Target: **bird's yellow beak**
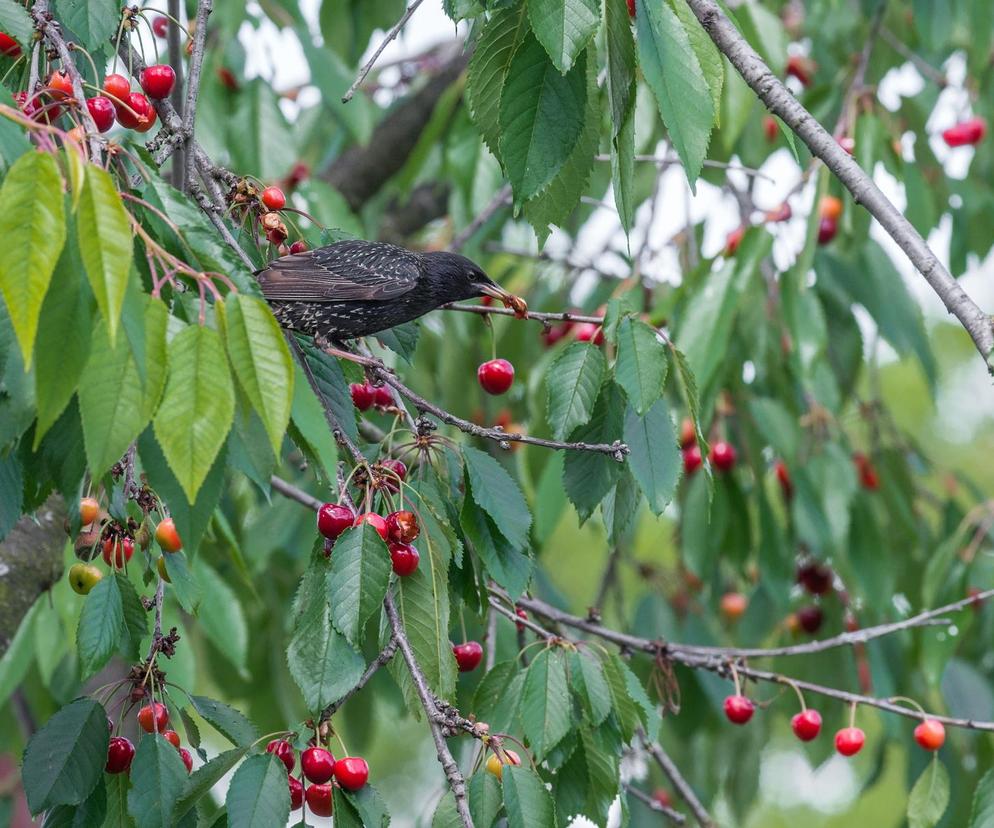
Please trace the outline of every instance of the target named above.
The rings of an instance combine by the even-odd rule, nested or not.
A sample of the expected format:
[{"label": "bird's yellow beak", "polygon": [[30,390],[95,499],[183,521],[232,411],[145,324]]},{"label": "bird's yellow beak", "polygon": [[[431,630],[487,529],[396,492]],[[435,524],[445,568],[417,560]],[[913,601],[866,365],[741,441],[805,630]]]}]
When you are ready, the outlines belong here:
[{"label": "bird's yellow beak", "polygon": [[496,285],[480,285],[480,292],[502,302],[505,306],[514,309],[516,317],[523,318],[527,313],[527,303],[521,298],[503,289]]}]

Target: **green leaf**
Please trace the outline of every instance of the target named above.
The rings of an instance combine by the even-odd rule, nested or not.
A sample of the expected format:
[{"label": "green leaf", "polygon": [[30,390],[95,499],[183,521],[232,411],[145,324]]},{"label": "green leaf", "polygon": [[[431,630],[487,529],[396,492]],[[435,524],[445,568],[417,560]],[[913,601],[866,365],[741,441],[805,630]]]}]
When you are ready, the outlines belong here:
[{"label": "green leaf", "polygon": [[85,697],[68,704],[53,715],[40,730],[32,736],[25,750],[21,777],[30,812],[34,814],[58,805],[78,805],[84,802],[103,777],[109,741],[106,712],[102,706]]},{"label": "green leaf", "polygon": [[556,824],[555,804],[542,779],[532,769],[522,766],[504,766],[502,774],[502,784],[508,824],[508,828],[547,828]]},{"label": "green leaf", "polygon": [[512,59],[519,46],[530,31],[524,3],[514,7],[496,10],[485,26],[469,63],[466,91],[470,113],[486,144],[495,156],[500,157],[499,142],[500,135],[499,116],[501,105],[501,98]]},{"label": "green leaf", "polygon": [[332,624],[328,596],[328,562],[323,559],[312,564],[303,577],[295,601],[294,629],[287,651],[287,661],[291,674],[301,691],[308,710],[314,714],[340,698],[357,683],[365,668],[364,658]]},{"label": "green leaf", "polygon": [[159,401],[165,380],[165,362],[167,311],[162,302],[148,297],[145,308],[145,341],[146,361],[144,386],[127,341],[122,337],[113,347],[109,340],[105,323],[101,320],[94,330],[89,357],[80,380],[78,394],[88,466],[93,475],[102,475],[119,459],[147,425]]},{"label": "green leaf", "polygon": [[495,732],[505,732],[510,730],[517,716],[521,698],[521,691],[526,673],[518,668],[517,661],[504,661],[496,664],[482,679],[477,687],[473,700],[473,709],[481,720],[487,721]]},{"label": "green leaf", "polygon": [[688,3],[681,0],[668,0],[671,7],[680,21],[688,37],[691,46],[697,57],[711,94],[713,108],[716,118],[720,111],[724,78],[724,67],[721,53],[701,24]]},{"label": "green leaf", "polygon": [[101,668],[117,650],[124,628],[124,619],[121,593],[117,578],[111,575],[105,575],[93,588],[84,601],[77,629],[77,647],[81,663],[81,669],[84,676],[91,675]]},{"label": "green leaf", "polygon": [[25,8],[12,0],[0,0],[0,30],[17,40],[24,51],[28,51],[32,45],[35,28],[32,20]]},{"label": "green leaf", "polygon": [[635,205],[634,200],[634,149],[635,129],[634,108],[632,108],[620,131],[612,140],[612,177],[614,197],[620,220],[626,233],[630,232],[634,224]]},{"label": "green leaf", "polygon": [[13,529],[20,517],[23,505],[24,491],[24,469],[18,457],[14,452],[10,452],[6,457],[0,457],[0,504],[0,541]]},{"label": "green leaf", "polygon": [[595,726],[601,725],[611,711],[611,694],[599,660],[579,649],[571,653],[569,685],[572,692],[578,699],[585,716]]},{"label": "green leaf", "polygon": [[[228,662],[247,679],[246,664],[249,642],[249,629],[241,603],[236,593],[220,575],[199,556],[194,564],[194,577],[203,595],[208,596],[208,600],[200,602],[199,615],[204,633]],[[174,553],[168,553],[167,572]]]},{"label": "green leaf", "polygon": [[[30,668],[35,662],[35,618],[43,612],[42,601],[47,603],[48,595],[43,593],[25,614],[11,639],[6,644],[6,648],[0,658],[0,707],[4,706],[12,694],[19,686]],[[0,462],[0,478],[2,478],[3,464]]]},{"label": "green leaf", "polygon": [[642,418],[630,407],[626,410],[623,438],[630,450],[627,460],[630,469],[654,514],[660,515],[672,499],[682,468],[682,460],[672,419],[665,399],[659,399]]},{"label": "green leaf", "polygon": [[107,805],[107,813],[103,828],[135,828],[135,824],[127,812],[127,799],[130,783],[129,774],[115,774],[105,776],[105,782]]},{"label": "green leaf", "polygon": [[460,516],[460,524],[474,550],[495,582],[506,590],[513,600],[521,595],[530,580],[532,572],[532,561],[526,552],[517,549],[503,536],[491,517],[484,512],[473,500],[471,483],[469,489],[469,497],[465,498]]},{"label": "green leaf", "polygon": [[[610,455],[585,451],[568,451],[564,461],[563,481],[568,498],[574,504],[583,522],[589,517],[620,477],[623,466]],[[570,436],[571,441],[609,444],[621,439],[624,410],[624,399],[617,385],[610,383],[604,386],[597,401],[589,423],[575,430]]]},{"label": "green leaf", "polygon": [[521,549],[528,545],[528,534],[531,524],[531,515],[523,495],[517,484],[501,464],[489,454],[466,445],[463,450],[467,478],[471,483],[474,500],[493,520],[501,532],[514,547]]},{"label": "green leaf", "polygon": [[60,805],[46,812],[42,828],[103,828],[107,814],[107,792],[105,783],[101,780],[82,805]]},{"label": "green leaf", "polygon": [[343,791],[340,787],[336,786],[332,790],[333,802],[334,824],[336,828],[363,828],[363,821],[352,804],[345,796]]},{"label": "green leaf", "polygon": [[612,130],[612,137],[619,135],[625,123],[630,120],[635,100],[636,68],[635,46],[630,17],[627,10],[627,5],[613,0],[604,0],[603,18],[605,35],[604,39],[605,51],[607,92],[611,110]]},{"label": "green leaf", "polygon": [[370,784],[367,784],[357,792],[351,792],[340,789],[341,796],[351,807],[361,820],[360,824],[366,828],[385,828],[389,825],[390,817],[383,799],[379,792]]},{"label": "green leaf", "polygon": [[977,784],[974,794],[968,828],[992,828],[994,824],[994,768],[986,772]]},{"label": "green leaf", "polygon": [[175,804],[174,813],[177,821],[181,820],[187,813],[192,811],[196,805],[247,753],[248,746],[236,748],[219,754],[195,770],[186,781],[181,795]]},{"label": "green leaf", "polygon": [[12,165],[0,189],[0,201],[5,207],[0,213],[0,238],[4,239],[5,251],[0,260],[0,287],[23,358],[26,370],[30,367],[41,308],[66,236],[61,177],[52,154],[32,150],[23,155]]},{"label": "green leaf", "polygon": [[640,64],[646,81],[653,93],[666,128],[683,165],[688,180],[693,188],[702,168],[716,114],[707,80],[686,31],[669,5],[662,2],[638,2],[636,6],[636,30]]},{"label": "green leaf", "polygon": [[[137,660],[139,656],[139,648],[141,641],[148,633],[148,615],[139,595],[131,581],[123,573],[117,572],[113,577],[117,581],[121,599],[123,621],[120,648],[130,660]],[[109,579],[106,575],[104,580]]]},{"label": "green leaf", "polygon": [[559,648],[550,648],[540,651],[529,667],[524,684],[521,706],[521,714],[524,730],[528,735],[535,760],[541,762],[552,748],[556,746],[569,731],[571,726],[571,708],[566,666],[566,652]]},{"label": "green leaf", "polygon": [[258,732],[252,723],[239,711],[223,703],[204,696],[192,695],[189,700],[198,714],[236,747],[247,746],[253,743],[258,737]]},{"label": "green leaf", "polygon": [[56,6],[59,17],[66,26],[79,37],[84,45],[91,51],[98,51],[105,46],[109,46],[108,41],[115,33],[120,19],[120,8],[116,0],[88,0],[82,3],[75,0],[57,0]]},{"label": "green leaf", "polygon": [[554,436],[561,440],[578,426],[586,424],[591,417],[606,369],[606,361],[600,348],[588,342],[573,342],[552,362],[547,373],[548,398],[547,419],[552,427]]},{"label": "green leaf", "polygon": [[948,773],[936,755],[929,763],[914,785],[909,795],[907,812],[909,828],[934,828],[942,817],[949,803],[950,791],[950,782]]},{"label": "green leaf", "polygon": [[527,4],[532,30],[545,49],[556,68],[563,74],[569,71],[577,57],[585,48],[598,28],[600,21],[600,8],[598,0],[530,0]]},{"label": "green leaf", "polygon": [[97,304],[107,325],[111,345],[115,343],[131,265],[133,242],[133,233],[119,193],[110,175],[102,169],[92,164],[87,164],[77,214],[79,251]]},{"label": "green leaf", "polygon": [[508,71],[500,102],[500,156],[517,201],[522,202],[541,192],[553,179],[569,158],[584,128],[586,104],[586,53],[582,54],[566,75],[560,74],[534,36],[528,36],[516,50]]},{"label": "green leaf", "polygon": [[176,748],[161,735],[153,734],[141,738],[130,772],[132,787],[128,794],[128,812],[142,828],[170,828],[175,824],[172,818],[173,809],[187,781],[188,773]]},{"label": "green leaf", "polygon": [[[503,803],[500,784],[494,775],[481,768],[467,781],[470,813],[473,818],[475,828],[491,828]],[[456,809],[454,796],[450,790],[440,801],[432,819],[432,828],[462,828],[463,824]]]},{"label": "green leaf", "polygon": [[319,399],[326,407],[348,437],[356,443],[359,439],[356,418],[357,413],[350,395],[349,383],[346,379],[339,362],[334,358],[317,349],[311,341],[298,337],[297,342],[305,356],[305,363],[313,378]]},{"label": "green leaf", "polygon": [[291,421],[297,432],[293,438],[295,442],[302,440],[307,444],[300,449],[310,453],[317,462],[320,469],[319,474],[329,481],[335,479],[337,466],[337,451],[335,441],[321,404],[308,383],[302,368],[298,362],[294,361],[295,374],[294,393],[291,411]]},{"label": "green leaf", "polygon": [[360,645],[364,628],[370,617],[379,610],[387,591],[392,569],[390,555],[384,543],[372,526],[365,524],[360,527],[346,530],[335,542],[331,558],[331,569],[328,576],[328,599],[331,605],[331,619],[336,628],[353,644]]},{"label": "green leaf", "polygon": [[617,326],[617,359],[615,365],[615,380],[625,391],[631,404],[639,415],[643,415],[661,395],[668,368],[665,346],[654,329],[639,320],[626,315]]},{"label": "green leaf", "polygon": [[290,814],[290,798],[285,765],[274,755],[268,753],[247,758],[233,776],[226,798],[229,828],[271,828],[285,825]]},{"label": "green leaf", "polygon": [[275,455],[279,456],[290,414],[293,397],[294,375],[292,358],[279,326],[268,307],[262,300],[239,293],[229,294],[225,303],[227,320],[225,335],[228,355],[238,381],[262,420]]},{"label": "green leaf", "polygon": [[629,692],[625,672],[619,658],[613,654],[602,655],[601,661],[612,700],[612,711],[617,720],[620,727],[623,740],[628,743],[634,736],[636,729],[640,724],[638,707]]},{"label": "green leaf", "polygon": [[153,422],[156,437],[171,468],[182,486],[188,501],[192,504],[226,438],[234,417],[234,388],[220,336],[214,330],[199,326],[189,326],[176,335],[168,347],[169,374],[162,400]]}]

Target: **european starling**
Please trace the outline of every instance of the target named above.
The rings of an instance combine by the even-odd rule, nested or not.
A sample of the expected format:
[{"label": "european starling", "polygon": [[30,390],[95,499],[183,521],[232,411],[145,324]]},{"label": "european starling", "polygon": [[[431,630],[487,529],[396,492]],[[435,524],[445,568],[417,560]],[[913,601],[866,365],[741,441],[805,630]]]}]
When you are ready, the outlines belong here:
[{"label": "european starling", "polygon": [[357,240],[348,240],[275,260],[257,274],[263,293],[282,327],[337,341],[373,334],[417,318],[447,303],[486,295],[498,299],[521,314],[527,307],[522,300],[498,286],[471,260],[458,254],[443,252],[416,253],[390,244]]}]

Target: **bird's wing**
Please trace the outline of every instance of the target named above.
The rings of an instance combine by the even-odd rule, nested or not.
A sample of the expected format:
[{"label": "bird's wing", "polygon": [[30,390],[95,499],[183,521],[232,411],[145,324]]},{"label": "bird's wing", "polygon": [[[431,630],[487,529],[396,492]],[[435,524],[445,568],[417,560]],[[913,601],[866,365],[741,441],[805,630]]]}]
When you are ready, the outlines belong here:
[{"label": "bird's wing", "polygon": [[390,244],[350,240],[277,259],[257,275],[264,296],[270,301],[294,301],[329,302],[346,300],[375,301],[391,299],[406,293],[415,287],[422,273],[422,264],[419,255]]}]

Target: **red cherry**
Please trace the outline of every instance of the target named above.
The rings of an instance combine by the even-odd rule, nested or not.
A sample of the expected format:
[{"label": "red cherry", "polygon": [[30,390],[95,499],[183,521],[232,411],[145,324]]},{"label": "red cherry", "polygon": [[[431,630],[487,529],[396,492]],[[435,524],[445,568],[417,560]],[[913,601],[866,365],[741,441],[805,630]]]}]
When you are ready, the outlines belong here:
[{"label": "red cherry", "polygon": [[817,737],[821,729],[822,719],[817,710],[810,709],[806,709],[792,716],[791,724],[792,729],[797,738],[806,742],[813,740]]},{"label": "red cherry", "polygon": [[304,789],[303,785],[299,780],[292,776],[288,776],[288,781],[291,803],[291,810],[294,811],[302,807],[304,799]]},{"label": "red cherry", "polygon": [[383,409],[389,408],[395,406],[395,402],[391,389],[386,385],[374,387],[374,403],[376,407]]},{"label": "red cherry", "polygon": [[837,220],[827,217],[822,217],[819,222],[817,240],[819,245],[825,245],[831,242],[837,234],[838,230],[838,224]]},{"label": "red cherry", "polygon": [[662,806],[668,808],[672,806],[672,800],[668,792],[664,789],[655,789],[652,795],[653,800]]},{"label": "red cherry", "polygon": [[627,0],[627,6],[630,17],[633,18],[636,16],[636,7],[635,0]]},{"label": "red cherry", "polygon": [[726,242],[723,254],[726,257],[734,256],[741,243],[746,231],[745,226],[739,226],[728,234],[726,238]]},{"label": "red cherry", "polygon": [[381,465],[402,481],[406,479],[407,472],[408,470],[406,465],[402,460],[392,458],[383,461]]},{"label": "red cherry", "polygon": [[335,763],[334,772],[336,780],[342,788],[351,791],[357,791],[365,785],[368,779],[369,773],[368,763],[361,757],[344,757]]},{"label": "red cherry", "polygon": [[488,394],[497,395],[505,393],[512,385],[514,377],[514,367],[510,362],[504,359],[494,359],[479,365],[477,373],[479,384]]},{"label": "red cherry", "polygon": [[138,93],[129,93],[123,99],[123,104],[116,106],[117,120],[123,127],[141,132],[146,132],[154,125],[156,118],[155,110],[144,94]]},{"label": "red cherry", "polygon": [[129,771],[135,753],[135,749],[130,740],[124,737],[119,736],[110,738],[105,769],[107,773],[116,774]]},{"label": "red cherry", "polygon": [[788,202],[783,202],[780,206],[766,213],[765,217],[767,222],[774,223],[778,223],[788,221],[792,218],[792,210]]},{"label": "red cherry", "polygon": [[181,741],[177,732],[173,730],[168,730],[162,733],[163,737],[173,745],[177,749],[181,749]]},{"label": "red cherry", "polygon": [[842,136],[837,138],[837,142],[844,151],[850,155],[854,154],[855,144],[855,140],[848,136]]},{"label": "red cherry", "polygon": [[127,101],[127,98],[131,91],[130,83],[127,78],[119,74],[106,75],[103,86],[103,89],[111,100],[113,104],[118,105]]},{"label": "red cherry", "polygon": [[986,121],[980,117],[974,117],[944,131],[941,135],[949,147],[955,147],[978,144],[986,135]]},{"label": "red cherry", "polygon": [[864,745],[865,741],[865,734],[860,728],[852,727],[840,729],[836,734],[835,741],[836,750],[841,754],[845,756],[850,756],[854,755],[860,751]]},{"label": "red cherry", "polygon": [[283,209],[286,203],[286,199],[283,191],[279,188],[271,185],[263,190],[260,197],[263,204],[270,210],[277,211]]},{"label": "red cherry", "polygon": [[167,98],[171,92],[175,83],[175,72],[172,67],[166,64],[156,64],[145,68],[141,72],[139,78],[140,85],[149,98],[159,100]]},{"label": "red cherry", "polygon": [[309,781],[319,784],[328,782],[334,774],[335,759],[329,750],[319,747],[310,747],[301,752],[301,768],[305,776]]},{"label": "red cherry", "polygon": [[598,346],[603,343],[603,332],[602,328],[594,323],[584,322],[575,325],[576,339],[579,341],[588,341]]},{"label": "red cherry", "polygon": [[132,539],[126,537],[122,538],[112,536],[104,539],[102,547],[103,550],[102,555],[104,560],[107,565],[117,568],[123,568],[127,562],[131,560],[134,550],[134,545]]},{"label": "red cherry", "polygon": [[365,411],[372,407],[375,399],[376,393],[375,389],[367,383],[361,384],[350,384],[350,392],[353,403],[358,410]]},{"label": "red cherry", "polygon": [[50,123],[58,118],[61,113],[62,107],[58,105],[47,104],[37,96],[33,96],[29,98],[27,92],[18,92],[13,95],[13,98],[25,115],[34,120]]},{"label": "red cherry", "polygon": [[680,432],[680,447],[684,449],[696,443],[696,430],[693,421],[689,418],[685,418],[681,421]]},{"label": "red cherry", "polygon": [[771,143],[776,141],[779,131],[779,126],[775,118],[770,115],[766,115],[763,120],[763,129],[766,140]]},{"label": "red cherry", "polygon": [[817,562],[809,562],[798,567],[796,577],[797,583],[804,587],[808,592],[814,595],[822,595],[828,592],[832,585],[833,575],[831,568]]},{"label": "red cherry", "polygon": [[68,98],[73,96],[74,92],[71,79],[68,73],[64,70],[57,70],[48,78],[47,87],[52,96],[58,98]]},{"label": "red cherry", "polygon": [[152,22],[152,30],[156,37],[163,38],[167,38],[169,23],[170,23],[169,19],[163,16],[157,16]]},{"label": "red cherry", "polygon": [[10,57],[19,57],[21,54],[21,47],[15,40],[5,33],[0,32],[0,54]]},{"label": "red cherry", "polygon": [[740,592],[727,592],[720,597],[719,608],[721,613],[730,621],[736,621],[744,615],[748,608],[748,598]]},{"label": "red cherry", "polygon": [[103,96],[97,96],[86,100],[87,107],[96,127],[99,132],[105,132],[111,128],[115,121],[115,109],[110,99]]},{"label": "red cherry", "polygon": [[181,758],[187,770],[188,774],[192,772],[193,766],[193,759],[191,753],[185,748],[180,748],[179,751]]},{"label": "red cherry", "polygon": [[330,784],[314,784],[307,787],[305,794],[307,804],[310,809],[315,815],[323,817],[330,817],[333,812],[333,786]]},{"label": "red cherry", "polygon": [[854,453],[853,458],[854,464],[856,465],[862,487],[869,490],[877,490],[879,487],[879,477],[875,467],[866,455],[859,453]]},{"label": "red cherry", "polygon": [[100,507],[99,502],[94,498],[89,497],[81,499],[79,508],[81,525],[85,526],[91,524],[98,518],[100,511]]},{"label": "red cherry", "polygon": [[238,80],[229,68],[221,66],[216,69],[216,75],[223,86],[230,91],[237,92],[239,88]]},{"label": "red cherry", "polygon": [[301,240],[297,240],[291,244],[289,250],[290,254],[297,254],[305,252],[309,249],[308,245],[305,241]]},{"label": "red cherry", "polygon": [[154,701],[152,704],[142,707],[139,711],[137,716],[138,722],[142,729],[149,733],[157,732],[164,733],[169,723],[169,714],[165,705]]},{"label": "red cherry", "polygon": [[793,494],[793,485],[786,464],[781,460],[777,460],[774,465],[774,470],[785,499],[790,500]]},{"label": "red cherry", "polygon": [[812,81],[812,74],[814,70],[814,64],[808,59],[799,55],[791,55],[788,59],[786,70],[787,74],[796,78],[802,85],[806,87],[810,85]]},{"label": "red cherry", "polygon": [[390,543],[389,548],[393,570],[398,576],[403,577],[410,575],[417,570],[420,558],[418,551],[415,547],[409,544],[399,543]]},{"label": "red cherry", "polygon": [[295,765],[295,753],[292,745],[287,740],[273,740],[268,743],[266,751],[277,756],[283,762],[287,769],[288,773],[292,773]]},{"label": "red cherry", "polygon": [[356,517],[353,511],[348,507],[341,504],[325,503],[319,508],[317,519],[317,528],[321,535],[332,540],[337,538],[348,528],[355,525]]},{"label": "red cherry", "polygon": [[734,695],[726,697],[723,706],[725,715],[732,723],[743,725],[751,719],[755,710],[755,704],[748,698],[741,695]]},{"label": "red cherry", "polygon": [[700,468],[703,462],[701,451],[698,445],[694,444],[682,450],[685,475],[690,476]]},{"label": "red cherry", "polygon": [[926,719],[917,726],[914,730],[914,737],[916,742],[924,749],[928,751],[936,751],[943,746],[945,738],[945,730],[942,723],[934,719]]},{"label": "red cherry", "polygon": [[732,469],[736,463],[737,453],[735,449],[730,443],[723,441],[718,441],[711,447],[709,458],[711,464],[721,471],[728,471]]},{"label": "red cherry", "polygon": [[460,672],[469,672],[475,670],[482,660],[483,650],[481,644],[475,641],[470,641],[457,645],[453,645],[453,651]]},{"label": "red cherry", "polygon": [[[515,610],[515,614],[519,619],[527,620],[528,618],[527,612],[521,607],[517,607]],[[519,632],[524,632],[526,629],[526,625],[520,622],[516,622],[516,627]]]},{"label": "red cherry", "polygon": [[405,544],[411,543],[420,535],[420,528],[415,514],[409,511],[395,511],[386,516],[387,540],[392,543]]},{"label": "red cherry", "polygon": [[164,552],[171,553],[177,551],[183,546],[172,518],[166,517],[157,525],[155,533],[155,539]]},{"label": "red cherry", "polygon": [[385,542],[387,539],[387,527],[385,519],[377,513],[368,512],[362,514],[355,518],[353,526],[360,526],[366,523],[370,524]]},{"label": "red cherry", "polygon": [[285,182],[287,188],[292,189],[296,187],[308,178],[310,174],[310,169],[308,165],[302,162],[296,162],[289,172]]},{"label": "red cherry", "polygon": [[802,629],[809,634],[816,634],[821,627],[823,622],[823,613],[820,607],[811,605],[800,608],[796,613],[797,621]]}]

